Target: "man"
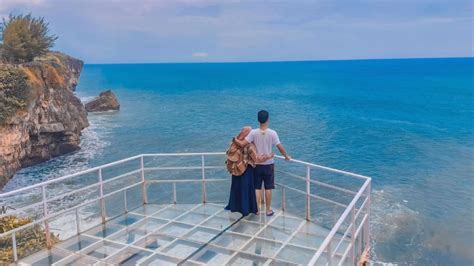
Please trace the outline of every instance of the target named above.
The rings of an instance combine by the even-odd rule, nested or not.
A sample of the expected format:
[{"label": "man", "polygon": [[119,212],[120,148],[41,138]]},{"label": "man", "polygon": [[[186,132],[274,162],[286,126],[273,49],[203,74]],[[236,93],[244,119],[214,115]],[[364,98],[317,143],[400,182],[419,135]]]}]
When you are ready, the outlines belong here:
[{"label": "man", "polygon": [[[253,129],[241,144],[243,146],[249,143],[255,143],[258,155],[272,154],[272,150],[273,146],[276,146],[280,152],[285,158],[285,160],[290,160],[291,158],[286,152],[286,150],[280,142],[278,135],[275,131],[269,128],[269,113],[264,110],[258,111],[258,121],[260,125],[258,129]],[[265,190],[266,210],[267,217],[274,214],[273,210],[271,209],[272,191],[275,187],[274,176],[274,162],[273,158],[266,161],[262,162],[256,164],[254,178],[255,184],[257,205],[259,206],[263,196],[262,185],[263,184]]]}]

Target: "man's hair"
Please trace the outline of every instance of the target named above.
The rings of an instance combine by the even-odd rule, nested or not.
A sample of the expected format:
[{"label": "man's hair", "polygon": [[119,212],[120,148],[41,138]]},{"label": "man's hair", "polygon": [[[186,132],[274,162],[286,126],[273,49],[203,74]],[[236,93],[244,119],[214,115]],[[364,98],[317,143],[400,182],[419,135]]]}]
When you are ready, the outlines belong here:
[{"label": "man's hair", "polygon": [[263,110],[262,110],[258,112],[258,119],[259,123],[263,124],[263,123],[267,122],[269,117],[269,113],[267,111]]}]

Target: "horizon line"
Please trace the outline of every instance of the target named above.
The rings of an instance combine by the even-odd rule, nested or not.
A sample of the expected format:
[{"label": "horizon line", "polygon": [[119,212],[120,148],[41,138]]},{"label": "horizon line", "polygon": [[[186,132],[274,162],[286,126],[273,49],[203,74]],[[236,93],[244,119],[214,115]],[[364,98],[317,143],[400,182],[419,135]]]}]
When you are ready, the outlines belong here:
[{"label": "horizon line", "polygon": [[471,58],[474,59],[474,55],[470,56],[465,56],[443,57],[444,56],[436,57],[411,57],[389,58],[359,58],[337,59],[314,59],[292,60],[277,60],[255,61],[205,61],[197,62],[199,61],[167,62],[127,62],[105,63],[83,63],[86,65],[104,65],[127,64],[133,65],[154,64],[227,64],[250,63],[280,63],[303,62],[316,62],[339,61],[370,61],[393,60],[405,60],[428,59],[467,59]]}]

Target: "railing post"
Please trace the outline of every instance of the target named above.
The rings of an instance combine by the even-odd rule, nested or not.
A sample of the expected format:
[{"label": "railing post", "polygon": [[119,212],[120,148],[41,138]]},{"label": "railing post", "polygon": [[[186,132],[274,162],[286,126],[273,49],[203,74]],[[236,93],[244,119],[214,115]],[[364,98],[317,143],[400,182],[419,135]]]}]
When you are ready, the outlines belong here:
[{"label": "railing post", "polygon": [[332,266],[332,240],[328,242],[327,248],[326,253],[327,251],[327,264],[328,266]]},{"label": "railing post", "polygon": [[99,188],[100,198],[99,205],[100,203],[101,217],[102,223],[105,224],[106,220],[106,214],[105,201],[103,187],[102,168],[99,168],[98,172]]},{"label": "railing post", "polygon": [[147,190],[147,183],[145,179],[144,163],[144,159],[143,154],[140,158],[141,175],[142,187],[142,196],[143,204],[147,204],[148,203]]},{"label": "railing post", "polygon": [[355,205],[354,205],[351,210],[351,265],[355,265],[355,237],[356,232],[355,217]]},{"label": "railing post", "polygon": [[122,191],[125,193],[123,193],[124,195],[124,208],[125,212],[128,212],[127,199],[127,192],[126,192],[127,190],[126,189]]},{"label": "railing post", "polygon": [[309,166],[307,166],[306,183],[306,197],[305,212],[306,220],[309,221],[310,221],[310,198],[311,200],[310,193],[310,172],[311,170]]},{"label": "railing post", "polygon": [[175,204],[177,203],[177,199],[176,186],[176,182],[173,182],[173,203]]},{"label": "railing post", "polygon": [[282,205],[282,211],[285,211],[286,207],[286,192],[284,187],[282,187],[282,202],[281,207]]},{"label": "railing post", "polygon": [[358,241],[357,250],[357,256],[360,256],[362,254],[361,250],[362,246],[361,248],[362,240],[362,235],[361,233],[363,232],[359,231],[359,233],[357,237],[357,243]]},{"label": "railing post", "polygon": [[367,187],[367,196],[368,198],[366,206],[367,219],[365,220],[364,229],[364,250],[369,247],[370,243],[370,217],[371,197],[371,182],[370,182]]},{"label": "railing post", "polygon": [[18,259],[16,241],[16,236],[14,231],[12,234],[12,243],[13,259],[15,263]]},{"label": "railing post", "polygon": [[45,225],[45,230],[46,244],[48,249],[52,247],[51,238],[49,224],[47,217],[48,217],[48,211],[46,195],[46,190],[45,185],[43,185],[41,186],[42,194],[43,212],[43,216],[45,219],[44,223]]},{"label": "railing post", "polygon": [[77,235],[79,235],[81,231],[80,230],[80,221],[79,212],[78,208],[75,209],[75,213],[76,225]]},{"label": "railing post", "polygon": [[201,155],[202,169],[202,202],[205,203],[206,203],[207,199],[206,187],[205,180],[205,160],[204,155]]}]

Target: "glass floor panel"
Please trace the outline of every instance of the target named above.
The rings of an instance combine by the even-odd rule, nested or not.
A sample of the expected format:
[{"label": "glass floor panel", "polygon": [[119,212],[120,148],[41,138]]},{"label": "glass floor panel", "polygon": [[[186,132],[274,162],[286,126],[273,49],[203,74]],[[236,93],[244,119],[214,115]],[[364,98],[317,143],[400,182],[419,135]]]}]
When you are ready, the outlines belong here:
[{"label": "glass floor panel", "polygon": [[191,212],[184,215],[177,219],[178,221],[186,223],[195,225],[200,224],[200,223],[210,217],[207,214]]},{"label": "glass floor panel", "polygon": [[151,216],[158,218],[169,219],[167,220],[173,219],[183,214],[185,211],[174,208],[168,208],[158,212]]},{"label": "glass floor panel", "polygon": [[203,245],[189,241],[183,240],[179,240],[175,242],[174,242],[162,250],[161,252],[171,256],[176,257],[182,259],[184,259],[200,248]]},{"label": "glass floor panel", "polygon": [[75,265],[92,265],[100,261],[95,258],[84,255],[77,255],[73,254],[73,255],[67,257],[53,264],[54,266],[58,266]]},{"label": "glass floor panel", "polygon": [[233,223],[233,221],[222,217],[216,216],[215,216],[208,220],[207,220],[204,226],[213,228],[219,230],[223,230]]},{"label": "glass floor panel", "polygon": [[147,249],[153,251],[160,249],[172,242],[175,238],[154,233],[146,236],[134,243],[134,247],[135,246]]},{"label": "glass floor panel", "polygon": [[138,264],[138,265],[143,266],[174,266],[178,264],[181,260],[179,259],[168,256],[167,256],[160,254],[156,254],[149,257],[149,258]]},{"label": "glass floor panel", "polygon": [[205,214],[209,216],[219,212],[222,211],[223,211],[223,206],[211,204],[203,204],[197,208],[192,211],[194,212],[201,213]]},{"label": "glass floor panel", "polygon": [[271,216],[267,216],[263,213],[259,215],[251,214],[250,214],[244,218],[243,219],[245,220],[254,222],[262,224],[267,224],[271,222],[276,216],[275,215]]},{"label": "glass floor panel", "polygon": [[241,220],[241,221],[236,224],[229,229],[229,231],[249,235],[253,235],[258,232],[262,225]]},{"label": "glass floor panel", "polygon": [[99,243],[92,245],[86,249],[80,252],[83,254],[100,259],[105,259],[116,252],[125,247],[125,245],[123,245],[107,241],[100,241]]},{"label": "glass floor panel", "polygon": [[124,250],[121,251],[107,259],[106,262],[115,265],[131,265],[129,266],[135,265],[145,260],[145,258],[146,258],[152,254],[152,252],[146,251],[131,247],[129,247]]},{"label": "glass floor panel", "polygon": [[290,245],[286,245],[277,255],[276,257],[291,262],[302,265],[307,265],[308,263],[311,259],[315,251],[308,249],[300,247],[298,247]]},{"label": "glass floor panel", "polygon": [[138,214],[143,215],[150,216],[156,213],[166,207],[168,206],[166,205],[160,205],[155,204],[151,205],[145,205],[141,207],[135,209],[130,212]]},{"label": "glass floor panel", "polygon": [[303,219],[286,216],[279,216],[272,220],[270,224],[273,226],[282,228],[284,229],[293,231],[296,230],[303,220]]},{"label": "glass floor panel", "polygon": [[169,222],[166,220],[158,219],[156,218],[148,217],[144,219],[131,226],[133,228],[139,229],[148,232],[153,232],[157,231],[159,228],[161,228],[159,227]]},{"label": "glass floor panel", "polygon": [[297,232],[294,236],[290,241],[290,243],[302,246],[305,246],[310,247],[316,249],[321,245],[324,240],[325,237],[321,236],[318,236],[301,232]]},{"label": "glass floor panel", "polygon": [[108,222],[108,223],[113,224],[117,224],[123,226],[129,226],[145,218],[145,216],[128,213],[115,218],[109,221]]},{"label": "glass floor panel", "polygon": [[273,217],[252,214],[246,217],[224,210],[224,205],[211,203],[202,204],[168,205],[149,204],[135,209],[126,214],[117,217],[103,224],[98,225],[59,243],[50,250],[43,250],[21,260],[18,264],[41,265],[118,265],[177,265],[200,265],[204,264],[215,265],[280,265],[307,264],[315,253],[329,231],[322,227],[303,219],[288,215],[278,209]]},{"label": "glass floor panel", "polygon": [[166,225],[159,230],[160,233],[170,236],[176,237],[180,237],[187,233],[188,232],[193,228],[193,226],[185,224],[175,222],[171,222],[173,223]]},{"label": "glass floor panel", "polygon": [[105,223],[107,224],[101,224],[90,229],[84,232],[83,234],[97,237],[101,238],[105,238],[120,230],[124,228],[125,227],[113,224]]},{"label": "glass floor panel", "polygon": [[200,242],[205,243],[216,237],[220,232],[221,231],[206,228],[198,227],[197,227],[187,234],[186,233],[185,238],[196,242]]},{"label": "glass floor panel", "polygon": [[127,228],[126,230],[120,231],[113,235],[107,238],[108,239],[112,241],[117,242],[124,244],[130,244],[140,239],[148,233],[144,230],[132,228]]},{"label": "glass floor panel", "polygon": [[284,242],[290,238],[293,232],[294,231],[288,230],[286,230],[282,228],[270,226],[267,226],[258,236],[261,238],[269,239],[270,240],[274,240],[282,242]]},{"label": "glass floor panel", "polygon": [[41,251],[29,256],[21,261],[20,265],[30,265],[34,266],[51,265],[71,255],[72,253],[62,250],[55,248],[50,249],[52,250],[45,250]]},{"label": "glass floor panel", "polygon": [[259,239],[254,239],[243,249],[246,251],[253,254],[259,255],[265,257],[270,257],[274,256],[276,252],[282,245],[282,244],[275,242],[267,240]]},{"label": "glass floor panel", "polygon": [[80,235],[69,238],[68,240],[67,240],[58,244],[57,246],[64,249],[68,250],[72,252],[76,252],[82,250],[95,243],[101,240],[96,238],[95,238],[87,236],[88,235]]},{"label": "glass floor panel", "polygon": [[244,244],[250,240],[250,236],[243,236],[227,232],[217,237],[212,243],[214,245],[233,249],[240,250]]},{"label": "glass floor panel", "polygon": [[225,264],[230,258],[234,251],[224,249],[215,247],[207,246],[206,247],[202,249],[193,256],[189,259],[191,259],[197,262],[202,263],[209,265],[225,265]]},{"label": "glass floor panel", "polygon": [[247,265],[252,266],[264,265],[268,259],[256,256],[249,255],[244,253],[238,253],[233,259],[229,261],[229,264],[236,265],[243,265],[243,266]]}]

